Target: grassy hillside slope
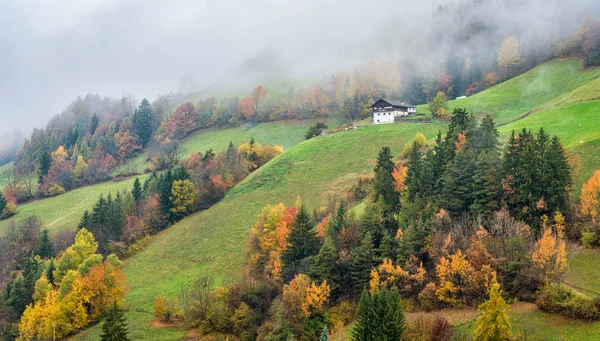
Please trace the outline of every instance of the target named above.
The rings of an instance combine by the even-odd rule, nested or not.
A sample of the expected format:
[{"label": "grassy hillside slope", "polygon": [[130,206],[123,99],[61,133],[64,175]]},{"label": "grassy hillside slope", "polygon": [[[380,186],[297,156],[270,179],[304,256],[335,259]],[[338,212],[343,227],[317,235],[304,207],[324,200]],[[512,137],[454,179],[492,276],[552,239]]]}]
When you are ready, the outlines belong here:
[{"label": "grassy hillside slope", "polygon": [[[122,181],[109,181],[89,186],[78,188],[55,197],[32,201],[18,206],[18,211],[14,216],[8,219],[0,220],[0,235],[9,223],[9,222],[30,216],[36,215],[41,218],[45,225],[52,234],[64,230],[75,229],[83,213],[86,209],[90,211],[100,194],[115,193],[123,189],[131,189],[135,178],[129,178]],[[143,181],[147,175],[144,175],[139,177]]]},{"label": "grassy hillside slope", "polygon": [[[161,294],[174,299],[181,285],[187,284],[200,275],[214,276],[218,284],[234,279],[241,271],[244,260],[244,247],[248,232],[263,206],[283,202],[289,205],[294,203],[297,195],[301,196],[309,208],[325,205],[330,195],[334,196],[352,185],[360,175],[372,173],[378,150],[388,144],[397,155],[406,142],[412,139],[417,132],[422,132],[431,139],[443,125],[437,124],[397,124],[365,127],[313,139],[291,148],[256,172],[229,192],[223,200],[208,210],[194,214],[175,225],[156,238],[148,248],[127,261],[125,269],[131,290],[127,299],[129,310],[128,315],[132,339],[157,340],[170,340],[185,336],[185,329],[151,328],[150,323],[154,299]],[[96,327],[79,336],[80,340],[96,340],[99,331]]]},{"label": "grassy hillside slope", "polygon": [[[218,130],[216,129],[207,129],[198,131],[186,137],[180,148],[181,158],[187,158],[194,152],[198,151],[203,153],[210,148],[214,149],[217,153],[225,151],[231,141],[237,146],[253,137],[258,142],[262,144],[274,144],[281,145],[286,149],[304,140],[304,136],[309,126],[313,125],[317,122],[325,122],[331,128],[338,127],[341,121],[334,119],[327,119],[323,120],[304,120],[300,121],[292,120],[262,123],[252,126],[242,126]],[[148,157],[149,153],[145,152],[134,158],[114,172],[114,174],[121,172],[132,172],[143,173],[147,165],[146,160]]]},{"label": "grassy hillside slope", "polygon": [[[532,110],[552,101],[584,85],[600,76],[600,68],[581,69],[581,59],[567,59],[565,60],[555,60],[542,64],[527,72],[465,99],[448,101],[450,111],[457,107],[465,107],[471,112],[476,114],[491,113],[498,124],[512,121]],[[416,107],[419,112],[428,112],[426,105]],[[589,98],[593,98],[598,95],[592,93]],[[580,91],[585,92],[585,88]]]}]

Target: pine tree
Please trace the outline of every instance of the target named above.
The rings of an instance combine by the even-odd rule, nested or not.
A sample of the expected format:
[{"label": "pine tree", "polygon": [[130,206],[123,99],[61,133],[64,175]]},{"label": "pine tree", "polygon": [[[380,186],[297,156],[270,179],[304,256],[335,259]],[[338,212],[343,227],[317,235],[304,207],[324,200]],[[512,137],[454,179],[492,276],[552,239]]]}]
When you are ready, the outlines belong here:
[{"label": "pine tree", "polygon": [[50,154],[46,151],[42,152],[44,153],[41,153],[38,159],[37,165],[38,177],[38,183],[42,183],[43,182],[43,178],[47,175],[50,169],[52,161]]},{"label": "pine tree", "polygon": [[77,228],[78,230],[84,228],[91,228],[91,223],[90,225],[91,219],[88,210],[85,210],[78,224]]},{"label": "pine tree", "polygon": [[351,254],[350,275],[354,289],[358,292],[367,287],[370,279],[370,272],[373,266],[374,260],[374,249],[371,234],[367,233],[363,238],[359,247],[352,250]]},{"label": "pine tree", "polygon": [[327,326],[324,326],[321,334],[319,338],[319,341],[328,341],[328,334],[329,334]]},{"label": "pine tree", "polygon": [[344,201],[342,200],[339,204],[336,211],[336,215],[333,218],[331,226],[332,228],[333,235],[335,236],[339,233],[347,228],[346,213],[345,207],[344,205]]},{"label": "pine tree", "polygon": [[452,162],[448,164],[444,177],[444,186],[442,196],[441,206],[456,214],[467,211],[472,202],[472,188],[474,165],[474,157],[473,153],[470,149],[465,147],[458,153]]},{"label": "pine tree", "polygon": [[92,135],[93,136],[99,124],[99,120],[98,116],[94,113],[90,121],[89,130],[90,135]]},{"label": "pine tree", "polygon": [[478,157],[473,177],[473,203],[470,208],[471,212],[478,214],[482,214],[487,215],[499,208],[500,183],[497,171],[499,160],[494,152],[488,150],[480,153]]},{"label": "pine tree", "polygon": [[43,229],[40,238],[38,246],[36,251],[35,254],[39,256],[43,259],[48,259],[53,257],[54,255],[54,251],[52,242],[50,239],[49,234],[47,229]]},{"label": "pine tree", "polygon": [[568,191],[572,184],[571,171],[571,167],[569,164],[568,157],[558,137],[553,136],[547,149],[547,154],[546,159],[547,169],[545,176],[545,180],[543,184],[544,192],[544,196],[547,206],[547,211],[551,213],[557,211],[563,211],[566,209],[569,193]]},{"label": "pine tree", "polygon": [[339,289],[341,282],[341,277],[340,277],[338,264],[339,258],[339,254],[335,247],[329,238],[327,237],[318,253],[314,258],[314,262],[311,264],[309,273],[311,278],[316,282],[322,282],[326,280],[330,287],[332,295]]},{"label": "pine tree", "polygon": [[134,115],[132,125],[133,130],[134,134],[138,137],[138,141],[142,144],[142,147],[146,147],[152,135],[152,108],[148,100],[144,98],[141,102],[139,106]]},{"label": "pine tree", "polygon": [[54,284],[54,270],[56,270],[56,268],[55,263],[53,258],[51,258],[49,262],[48,266],[46,270],[46,277],[51,284]]},{"label": "pine tree", "polygon": [[139,178],[136,177],[136,178],[134,181],[132,192],[134,199],[136,203],[140,203],[139,202],[142,196],[142,189],[141,184]]},{"label": "pine tree", "polygon": [[306,205],[301,205],[299,212],[296,215],[292,224],[291,230],[287,240],[289,247],[284,251],[282,259],[285,265],[288,266],[292,265],[309,256],[316,254],[319,250],[319,240],[318,240],[312,219],[305,206]]},{"label": "pine tree", "polygon": [[115,301],[112,309],[108,311],[106,318],[102,327],[101,341],[129,341],[128,333],[128,328],[126,319],[122,310],[118,306]]},{"label": "pine tree", "polygon": [[422,154],[419,145],[414,141],[408,157],[408,161],[407,168],[408,168],[406,180],[406,186],[408,195],[408,199],[412,201],[418,196],[420,192],[422,169]]},{"label": "pine tree", "polygon": [[400,340],[405,329],[406,323],[401,303],[400,296],[396,290],[390,291],[384,288],[375,292],[371,295],[364,289],[358,309],[358,319],[352,334],[352,340],[357,341],[395,341]]},{"label": "pine tree", "polygon": [[492,152],[494,155],[498,150],[498,142],[499,134],[496,128],[492,116],[487,113],[482,120],[481,124],[479,128],[479,150],[482,151]]},{"label": "pine tree", "polygon": [[508,319],[507,308],[508,307],[501,295],[500,286],[494,277],[491,286],[488,300],[479,306],[481,313],[476,322],[476,329],[474,337],[474,341],[496,341],[511,340],[511,327]]},{"label": "pine tree", "polygon": [[399,196],[394,187],[394,180],[392,174],[395,166],[393,160],[393,156],[389,147],[383,147],[379,152],[375,168],[374,167],[375,177],[374,185],[376,197],[381,196],[388,209],[392,210],[396,210],[397,206],[398,206]]}]

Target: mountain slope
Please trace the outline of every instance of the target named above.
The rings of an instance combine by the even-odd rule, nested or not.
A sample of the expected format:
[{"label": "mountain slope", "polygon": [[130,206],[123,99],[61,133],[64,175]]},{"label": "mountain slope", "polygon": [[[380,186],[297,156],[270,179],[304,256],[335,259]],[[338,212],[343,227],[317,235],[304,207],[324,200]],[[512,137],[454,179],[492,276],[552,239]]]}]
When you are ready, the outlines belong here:
[{"label": "mountain slope", "polygon": [[[131,289],[127,300],[129,307],[128,316],[133,339],[162,340],[185,336],[185,330],[158,329],[151,328],[149,323],[154,300],[159,295],[175,298],[182,285],[188,284],[200,275],[212,275],[218,284],[234,279],[240,274],[244,260],[244,247],[248,232],[254,223],[261,208],[268,204],[293,204],[298,194],[311,209],[326,204],[329,196],[335,197],[354,183],[360,175],[372,173],[377,153],[382,146],[388,145],[396,155],[407,141],[412,139],[417,132],[422,132],[431,139],[444,124],[395,124],[363,127],[309,140],[289,149],[232,189],[222,201],[209,209],[190,216],[173,226],[156,238],[149,247],[127,261],[125,269]],[[88,340],[97,340],[98,327],[84,333],[77,339]]]},{"label": "mountain slope", "polygon": [[[600,68],[590,68],[581,70],[581,59],[565,59],[563,60],[553,60],[540,65],[527,72],[467,98],[448,101],[450,111],[457,107],[466,107],[468,111],[472,112],[478,115],[485,113],[491,113],[498,124],[502,124],[513,121],[533,110],[562,96],[586,84],[600,76]],[[426,105],[416,107],[419,112],[428,112]]]}]

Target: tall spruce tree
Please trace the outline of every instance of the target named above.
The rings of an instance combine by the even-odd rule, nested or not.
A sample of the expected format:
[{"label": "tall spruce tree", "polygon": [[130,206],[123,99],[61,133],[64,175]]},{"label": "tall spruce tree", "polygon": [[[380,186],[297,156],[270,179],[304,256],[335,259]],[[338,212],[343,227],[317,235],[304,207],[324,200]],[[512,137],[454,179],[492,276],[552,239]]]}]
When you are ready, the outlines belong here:
[{"label": "tall spruce tree", "polygon": [[148,100],[144,98],[141,102],[134,115],[132,125],[134,134],[138,137],[139,142],[141,143],[144,148],[148,143],[152,135],[152,109],[151,105]]},{"label": "tall spruce tree", "polygon": [[312,218],[306,209],[305,205],[301,205],[300,209],[296,215],[292,224],[291,230],[287,240],[289,247],[284,252],[282,256],[283,263],[286,267],[296,264],[301,260],[309,256],[314,255],[319,252],[320,243],[316,235]]},{"label": "tall spruce tree", "polygon": [[106,318],[102,327],[101,341],[129,341],[127,320],[124,316],[124,312],[119,308],[116,302],[113,303],[113,308],[108,311]]},{"label": "tall spruce tree", "polygon": [[38,182],[39,183],[41,184],[43,182],[43,178],[47,175],[50,169],[52,161],[51,157],[48,151],[43,151],[38,158],[37,162]]},{"label": "tall spruce tree", "polygon": [[84,228],[91,228],[91,223],[90,225],[91,219],[88,210],[85,210],[78,224],[77,228],[78,230]]},{"label": "tall spruce tree", "polygon": [[136,177],[136,179],[134,181],[132,192],[132,194],[137,205],[138,202],[139,203],[142,197],[142,193],[143,195],[141,184],[139,178]]},{"label": "tall spruce tree", "polygon": [[89,134],[93,136],[96,130],[99,125],[99,120],[98,116],[94,113],[90,120],[89,129]]},{"label": "tall spruce tree", "polygon": [[51,284],[54,284],[54,270],[56,270],[56,266],[53,258],[51,258],[49,262],[48,266],[46,270],[46,277]]},{"label": "tall spruce tree", "polygon": [[50,239],[49,234],[47,229],[43,229],[41,233],[40,238],[37,249],[35,253],[35,254],[39,256],[43,259],[48,259],[53,257],[54,255],[54,250],[52,242]]},{"label": "tall spruce tree", "polygon": [[374,249],[371,234],[367,233],[362,239],[359,247],[351,251],[350,258],[351,258],[350,265],[350,275],[355,292],[360,292],[368,286],[370,279],[370,273],[374,263]]},{"label": "tall spruce tree", "polygon": [[410,152],[408,156],[407,171],[407,176],[405,181],[409,200],[413,200],[419,196],[421,188],[422,164],[422,154],[419,146],[415,141],[412,146]]},{"label": "tall spruce tree", "polygon": [[398,208],[399,196],[394,187],[394,180],[392,174],[395,166],[393,160],[393,156],[389,147],[385,146],[379,152],[374,170],[375,172],[375,180],[374,185],[376,197],[382,197],[387,209],[394,211]]},{"label": "tall spruce tree", "polygon": [[365,290],[362,294],[358,310],[358,319],[352,334],[352,341],[396,341],[401,339],[405,329],[406,323],[399,293],[395,290],[389,291],[385,288],[375,292],[371,295]]},{"label": "tall spruce tree", "polygon": [[452,162],[448,164],[444,177],[444,186],[442,196],[441,206],[456,214],[467,211],[472,202],[472,189],[474,166],[474,155],[471,149],[465,147],[461,149]]},{"label": "tall spruce tree", "polygon": [[479,128],[479,140],[478,147],[480,152],[485,151],[495,153],[497,153],[498,149],[498,143],[499,134],[495,126],[494,120],[490,114],[486,114],[482,120],[481,124]]},{"label": "tall spruce tree", "polygon": [[499,208],[500,190],[501,190],[499,177],[497,171],[499,160],[497,154],[489,149],[479,154],[473,176],[473,203],[470,208],[471,212],[475,214],[479,214],[488,215]]},{"label": "tall spruce tree", "polygon": [[546,164],[547,162],[547,169],[545,176],[546,180],[543,185],[544,189],[544,197],[547,205],[547,209],[550,214],[556,211],[565,211],[569,195],[569,190],[572,184],[571,169],[566,152],[558,137],[553,136],[547,149]]},{"label": "tall spruce tree", "polygon": [[344,204],[344,201],[342,200],[337,207],[335,216],[333,218],[331,225],[332,230],[331,232],[332,236],[338,236],[336,235],[347,228],[346,211]]},{"label": "tall spruce tree", "polygon": [[339,259],[339,254],[330,238],[326,238],[318,254],[314,257],[314,261],[311,265],[309,271],[310,277],[317,282],[322,282],[326,280],[330,287],[332,295],[335,295],[341,284],[341,276],[340,276],[338,263]]}]

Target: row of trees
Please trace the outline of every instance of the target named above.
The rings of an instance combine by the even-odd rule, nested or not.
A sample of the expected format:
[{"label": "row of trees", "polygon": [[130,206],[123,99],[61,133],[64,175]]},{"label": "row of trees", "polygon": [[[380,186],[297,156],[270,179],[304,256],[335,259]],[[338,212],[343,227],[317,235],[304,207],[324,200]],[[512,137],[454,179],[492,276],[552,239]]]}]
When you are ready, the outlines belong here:
[{"label": "row of trees", "polygon": [[261,145],[252,138],[250,142],[244,143],[237,149],[230,143],[226,152],[217,155],[211,150],[202,153],[195,153],[176,167],[168,169],[160,174],[154,171],[143,183],[136,177],[132,189],[117,193],[114,197],[109,193],[107,196],[101,195],[94,206],[91,212],[85,211],[79,223],[79,228],[87,228],[96,236],[102,253],[114,252],[123,257],[133,253],[140,245],[135,244],[148,242],[144,237],[158,232],[171,224],[200,209],[209,207],[221,199],[230,188],[243,179],[251,172],[283,151],[279,146]]}]

